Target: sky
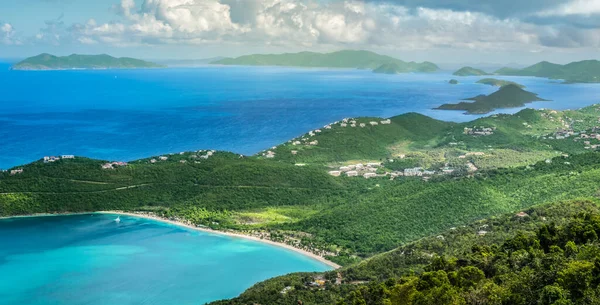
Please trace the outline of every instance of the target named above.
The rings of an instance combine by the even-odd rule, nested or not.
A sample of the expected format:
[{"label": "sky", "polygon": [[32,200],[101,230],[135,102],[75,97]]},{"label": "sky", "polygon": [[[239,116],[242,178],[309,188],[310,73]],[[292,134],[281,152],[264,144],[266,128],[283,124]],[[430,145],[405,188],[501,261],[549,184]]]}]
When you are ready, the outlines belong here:
[{"label": "sky", "polygon": [[600,45],[600,0],[92,0],[0,0],[0,58],[21,58],[45,52],[57,55],[106,53],[115,56],[127,56],[148,59],[198,59],[219,56],[236,56],[253,53],[275,53],[305,51],[329,52],[344,49],[363,49],[394,56],[404,60],[429,61],[440,63],[508,63],[529,64],[544,60],[562,63],[578,60],[599,58]]}]

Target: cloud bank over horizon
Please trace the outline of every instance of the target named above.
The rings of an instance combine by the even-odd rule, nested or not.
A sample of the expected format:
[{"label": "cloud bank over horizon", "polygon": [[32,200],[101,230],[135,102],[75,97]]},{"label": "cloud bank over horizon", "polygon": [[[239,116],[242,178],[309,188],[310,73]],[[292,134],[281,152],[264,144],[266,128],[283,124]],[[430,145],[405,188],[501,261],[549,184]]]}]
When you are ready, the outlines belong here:
[{"label": "cloud bank over horizon", "polygon": [[[461,0],[355,0],[336,1],[331,0],[104,0],[110,18],[97,18],[94,11],[81,12],[82,22],[65,22],[61,16],[53,20],[33,20],[41,25],[36,33],[22,31],[9,20],[18,16],[3,16],[0,9],[0,48],[25,46],[42,48],[46,46],[75,46],[90,49],[157,47],[167,48],[208,46],[220,48],[236,48],[243,47],[280,50],[330,50],[346,48],[383,50],[389,52],[442,52],[446,50],[472,52],[495,52],[526,53],[555,52],[592,54],[600,49],[600,0],[554,0],[506,1],[486,0],[473,1]],[[24,5],[32,5],[43,0],[28,0]],[[52,0],[57,3],[64,0]]]}]

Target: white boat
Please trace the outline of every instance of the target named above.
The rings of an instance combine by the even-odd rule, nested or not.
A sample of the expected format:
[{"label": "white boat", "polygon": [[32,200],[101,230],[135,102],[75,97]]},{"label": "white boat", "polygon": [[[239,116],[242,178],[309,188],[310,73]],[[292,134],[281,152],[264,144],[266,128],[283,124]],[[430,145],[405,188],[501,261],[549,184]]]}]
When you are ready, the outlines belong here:
[{"label": "white boat", "polygon": [[120,218],[120,216],[118,216],[114,221],[118,223],[121,221]]}]

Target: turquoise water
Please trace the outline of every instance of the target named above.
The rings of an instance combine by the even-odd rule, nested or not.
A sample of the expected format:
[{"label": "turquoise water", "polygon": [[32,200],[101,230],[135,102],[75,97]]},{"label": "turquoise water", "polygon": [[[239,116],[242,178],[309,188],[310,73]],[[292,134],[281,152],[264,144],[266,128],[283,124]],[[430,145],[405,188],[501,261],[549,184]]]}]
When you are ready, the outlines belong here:
[{"label": "turquoise water", "polygon": [[121,216],[121,222],[116,224],[114,215],[92,214],[88,215],[57,216],[5,219],[0,221],[0,304],[13,305],[74,305],[117,304],[121,305],[138,304],[200,304],[219,299],[235,297],[255,283],[271,277],[297,271],[321,271],[330,270],[328,266],[310,258],[282,248],[242,239],[204,233],[145,219]]},{"label": "turquoise water", "polygon": [[[0,65],[0,169],[32,162],[46,155],[71,154],[118,161],[127,161],[166,153],[204,149],[226,150],[244,154],[252,154],[283,142],[316,128],[345,117],[366,116],[388,117],[414,111],[445,120],[464,121],[474,119],[460,112],[430,110],[442,104],[493,92],[495,88],[475,83],[479,77],[458,78],[461,84],[449,86],[450,73],[383,75],[360,70],[302,69],[267,67],[210,67],[145,70],[57,71],[9,71],[9,64]],[[531,104],[529,107],[563,109],[576,108],[600,102],[600,84],[562,85],[544,78],[504,77],[527,85],[528,89],[551,101]],[[501,112],[514,112],[520,109],[509,109]]]}]

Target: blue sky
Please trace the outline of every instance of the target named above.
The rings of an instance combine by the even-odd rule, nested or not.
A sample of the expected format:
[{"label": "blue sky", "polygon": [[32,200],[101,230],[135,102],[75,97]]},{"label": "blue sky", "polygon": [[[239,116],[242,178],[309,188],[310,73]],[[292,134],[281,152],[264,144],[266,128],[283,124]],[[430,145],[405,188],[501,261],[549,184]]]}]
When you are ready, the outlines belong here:
[{"label": "blue sky", "polygon": [[594,58],[600,49],[600,0],[372,0],[0,0],[0,57],[23,57],[45,52],[63,55],[74,53],[107,53],[118,56],[129,56],[152,59],[202,58],[217,56],[233,56],[256,52],[280,52],[305,50],[328,51],[343,49],[367,49],[409,60],[445,62],[459,62],[532,63],[543,59],[559,62]]}]

